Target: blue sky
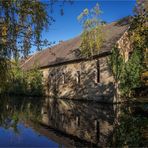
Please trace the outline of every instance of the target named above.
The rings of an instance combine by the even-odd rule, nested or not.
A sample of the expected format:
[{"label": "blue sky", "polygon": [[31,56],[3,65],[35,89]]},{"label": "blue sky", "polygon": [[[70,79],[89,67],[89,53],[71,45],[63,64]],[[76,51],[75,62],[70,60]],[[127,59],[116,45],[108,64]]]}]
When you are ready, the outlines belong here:
[{"label": "blue sky", "polygon": [[61,2],[55,3],[57,4],[53,7],[54,13],[53,11],[52,15],[56,21],[56,22],[51,25],[48,30],[43,31],[42,38],[47,39],[50,41],[56,41],[57,44],[60,40],[64,40],[64,41],[72,38],[82,33],[82,28],[80,24],[77,20],[77,16],[86,8],[90,9],[94,7],[97,4],[95,3],[99,3],[100,7],[100,8],[103,12],[102,16],[101,14],[101,19],[107,21],[108,23],[119,19],[126,16],[134,14],[133,13],[133,8],[135,4],[135,0],[80,0],[74,0],[74,2],[72,5],[68,4],[68,3],[64,5],[64,14],[62,17],[60,14],[60,10],[59,12]]}]

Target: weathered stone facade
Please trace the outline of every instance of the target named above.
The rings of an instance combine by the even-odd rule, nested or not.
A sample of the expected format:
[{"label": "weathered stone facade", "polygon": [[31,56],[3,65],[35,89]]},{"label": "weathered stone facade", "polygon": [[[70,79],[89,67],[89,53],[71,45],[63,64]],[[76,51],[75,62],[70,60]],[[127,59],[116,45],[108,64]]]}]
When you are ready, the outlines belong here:
[{"label": "weathered stone facade", "polygon": [[124,58],[125,62],[127,62],[129,60],[130,54],[133,50],[132,48],[132,44],[129,37],[128,31],[127,30],[119,40],[118,39],[117,46],[119,50],[120,48],[120,53]]},{"label": "weathered stone facade", "polygon": [[103,57],[90,60],[75,62],[68,64],[59,65],[55,66],[45,69],[41,70],[43,71],[43,75],[46,93],[47,96],[55,97],[59,98],[80,99],[86,99],[108,102],[112,102],[114,97],[114,82],[113,77],[111,73],[110,68],[108,64],[108,56]]}]

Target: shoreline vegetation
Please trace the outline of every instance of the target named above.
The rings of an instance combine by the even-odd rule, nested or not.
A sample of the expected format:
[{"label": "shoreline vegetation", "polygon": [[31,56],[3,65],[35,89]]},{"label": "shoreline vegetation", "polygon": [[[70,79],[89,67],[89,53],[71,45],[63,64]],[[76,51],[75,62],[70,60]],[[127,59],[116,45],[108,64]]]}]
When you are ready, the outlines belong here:
[{"label": "shoreline vegetation", "polygon": [[[120,54],[120,49],[116,48],[116,44],[112,50],[112,54],[109,61],[112,72],[114,76],[115,82],[118,87],[120,93],[120,97],[132,98],[135,97],[147,97],[148,93],[148,61],[147,63],[148,48],[147,35],[148,37],[147,20],[147,2],[141,2],[137,0],[137,3],[135,7],[135,15],[131,19],[130,23],[130,27],[128,31],[128,37],[131,43],[131,53],[129,50],[128,61],[126,61],[125,56]],[[21,95],[23,94],[27,96],[39,96],[44,95],[44,91],[43,78],[42,74],[35,66],[34,70],[24,71],[19,67],[20,65],[19,51],[15,48],[13,55],[6,54],[11,53],[10,48],[7,43],[10,39],[8,38],[8,34],[11,34],[15,43],[17,42],[16,36],[13,36],[14,34],[10,28],[14,27],[15,21],[11,23],[8,18],[12,16],[10,16],[5,14],[4,17],[6,20],[4,18],[4,26],[2,26],[2,35],[7,36],[6,38],[2,38],[2,44],[0,44],[1,51],[0,68],[0,94],[5,94],[3,93]],[[80,14],[78,18],[81,23],[83,27],[82,42],[81,48],[81,52],[87,56],[91,56],[95,53],[94,49],[99,49],[104,39],[100,30],[101,25],[105,25],[100,19],[101,10],[98,3],[94,8],[90,10],[86,9]],[[40,23],[38,25],[38,19],[33,23],[36,25],[34,34],[36,38],[37,47],[39,47],[40,36],[41,32],[48,22],[46,17],[47,13],[46,11],[40,11],[45,7],[41,2],[35,3],[35,2],[31,4],[31,10],[35,10],[36,14],[33,13],[30,17],[32,18],[37,15],[39,15],[39,17],[43,17]],[[22,11],[23,9],[27,10],[27,7],[30,7],[27,2],[24,4],[22,0],[20,2],[19,10],[15,12],[11,12],[14,14],[20,15],[22,23],[30,23],[26,19],[29,14],[26,13],[26,18],[23,18],[23,13]],[[9,15],[9,6],[12,10],[15,7],[16,3],[5,3],[0,3],[3,7],[2,11],[6,11]],[[24,58],[30,55],[29,54],[30,46],[25,45],[29,43],[24,41],[23,48],[24,46]],[[19,35],[19,29],[15,28],[16,33]],[[100,36],[95,36],[96,32],[102,35]],[[39,10],[36,10],[36,5],[39,5]],[[14,58],[12,62],[12,55]],[[27,6],[24,8],[23,5]],[[19,11],[22,13],[21,16]]]},{"label": "shoreline vegetation", "polygon": [[[75,116],[77,113],[76,108],[79,109],[80,116],[82,117],[80,122],[79,128],[76,127],[76,131],[83,127],[83,120],[85,121],[89,128],[89,122],[94,120],[87,115],[88,112],[92,114],[92,117],[98,115],[98,120],[100,119],[104,121],[103,123],[108,121],[105,119],[110,119],[109,121],[113,127],[113,130],[111,136],[107,135],[105,136],[109,136],[109,140],[106,144],[111,147],[133,146],[136,147],[147,146],[147,125],[148,121],[147,116],[147,112],[148,112],[146,104],[137,104],[129,103],[117,105],[108,105],[104,106],[103,104],[92,102],[82,102],[71,100],[63,100],[47,99],[30,98],[10,97],[10,98],[6,97],[0,100],[1,107],[0,109],[2,115],[0,119],[0,125],[9,128],[9,126],[17,132],[17,126],[22,120],[26,123],[30,121],[36,124],[39,122],[42,123],[42,115],[46,117],[46,109],[49,109],[49,113],[47,118],[51,119],[51,115],[52,119],[53,127],[45,123],[47,125],[45,129],[51,128],[52,131],[58,131],[72,138],[69,134],[69,132],[65,131],[61,132],[60,127],[64,128],[66,123],[70,126],[67,122],[63,118],[63,121],[60,120],[61,114],[59,111],[59,109],[62,111],[66,110],[65,104],[73,114],[72,119],[69,118],[69,111],[64,113],[65,119],[70,119],[68,120],[74,122]],[[5,122],[8,118],[12,121],[10,125]],[[92,112],[87,109],[93,107]],[[55,109],[55,111],[51,113],[50,110]],[[58,120],[59,124],[53,122]],[[93,122],[91,124],[91,130],[93,126]],[[91,131],[92,134],[96,134],[95,132]],[[110,120],[113,116],[114,120]],[[47,107],[50,103],[50,108]],[[43,106],[45,109],[42,111]],[[54,117],[55,113],[56,115],[55,119]],[[83,140],[83,137],[79,138]],[[57,126],[60,124],[62,126]]]},{"label": "shoreline vegetation", "polygon": [[[41,51],[41,45],[44,47],[47,42],[41,40],[41,34],[43,30],[54,22],[54,18],[49,16],[44,2],[35,0],[29,1],[31,0],[9,0],[11,1],[0,0],[0,14],[2,14],[4,19],[0,23],[1,38],[0,39],[0,128],[13,131],[20,134],[18,128],[18,124],[23,120],[32,120],[35,122],[43,120],[43,114],[46,120],[52,122],[55,129],[65,126],[65,133],[71,131],[73,135],[73,128],[76,125],[76,129],[82,138],[86,137],[92,139],[91,133],[96,134],[98,142],[101,134],[106,138],[109,130],[112,133],[107,144],[112,147],[142,147],[148,146],[148,60],[147,62],[148,54],[148,21],[147,17],[148,11],[148,1],[137,0],[135,8],[134,16],[131,17],[130,27],[128,31],[128,38],[131,43],[131,49],[128,51],[121,53],[121,49],[115,44],[108,62],[110,66],[115,82],[117,92],[120,96],[122,102],[114,103],[108,103],[112,109],[112,113],[109,107],[103,110],[103,108],[107,107],[107,102],[100,102],[96,100],[86,100],[63,98],[61,105],[56,90],[51,102],[49,95],[46,99],[43,73],[39,70],[37,64],[31,71],[23,71],[20,66],[21,58],[22,55],[25,60],[29,55],[32,45],[37,47],[37,51]],[[101,25],[107,24],[98,18],[102,11],[101,11],[98,3],[94,8],[90,10],[86,9],[80,14],[79,19],[83,26],[81,52],[90,59],[95,53],[99,51],[104,41],[101,30]],[[81,131],[81,127],[85,128],[84,124],[88,126],[88,131],[86,132]],[[78,72],[77,82],[80,82],[80,72]],[[69,131],[67,130],[69,127],[73,127]],[[70,102],[78,101],[75,103],[70,104]],[[126,56],[125,52],[129,53],[127,57]],[[111,128],[108,130],[107,125]],[[103,126],[103,133],[101,127],[101,126]],[[87,82],[85,85],[89,85]],[[5,140],[9,140],[6,137]]]},{"label": "shoreline vegetation", "polygon": [[3,94],[14,95],[33,96],[41,96],[43,95],[43,91],[42,76],[41,72],[35,68],[33,70],[29,71],[22,71],[22,69],[20,67],[18,62],[13,62],[13,65],[12,63],[11,67],[8,72],[9,73],[9,77],[8,77],[6,82],[4,86],[3,85],[3,90],[1,90],[2,95]]}]

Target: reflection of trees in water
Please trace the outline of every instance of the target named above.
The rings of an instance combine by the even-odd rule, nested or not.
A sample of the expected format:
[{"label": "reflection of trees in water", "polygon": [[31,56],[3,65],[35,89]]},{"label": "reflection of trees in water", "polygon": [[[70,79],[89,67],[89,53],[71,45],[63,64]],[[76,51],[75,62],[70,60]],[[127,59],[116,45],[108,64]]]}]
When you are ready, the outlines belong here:
[{"label": "reflection of trees in water", "polygon": [[147,105],[116,105],[102,104],[94,102],[78,101],[45,98],[47,99],[43,100],[39,98],[25,99],[27,98],[10,98],[6,97],[0,99],[0,126],[7,129],[11,128],[16,132],[14,133],[19,133],[17,126],[19,121],[25,121],[32,120],[36,123],[41,120],[49,126],[66,134],[70,135],[75,136],[81,140],[84,140],[96,144],[103,146],[112,146],[116,147],[125,146],[137,146],[135,147],[143,146],[147,146],[146,139],[148,121],[147,110]]},{"label": "reflection of trees in water", "polygon": [[72,135],[84,140],[103,146],[119,146],[117,147],[124,146],[146,146],[146,140],[143,136],[147,133],[146,131],[148,123],[147,113],[142,109],[142,105],[139,109],[139,105],[125,105],[119,104],[113,105],[96,103],[83,101],[79,101],[54,99],[47,99],[46,103],[42,109],[47,112],[42,114],[42,121],[49,126],[63,132],[64,133]]},{"label": "reflection of trees in water", "polygon": [[118,116],[118,122],[116,122],[114,129],[113,139],[114,139],[111,144],[111,146],[118,147],[140,147],[147,146],[148,144],[148,136],[147,138],[148,131],[148,112],[146,108],[148,104],[126,104],[122,105],[124,104],[120,105],[120,113]]},{"label": "reflection of trees in water", "polygon": [[36,98],[32,99],[18,98],[17,97],[13,98],[6,97],[4,98],[0,98],[0,126],[7,129],[11,128],[13,129],[15,133],[19,133],[18,128],[17,130],[17,125],[19,121],[29,120],[29,119],[33,120],[37,120],[41,117],[40,116],[41,100]]}]

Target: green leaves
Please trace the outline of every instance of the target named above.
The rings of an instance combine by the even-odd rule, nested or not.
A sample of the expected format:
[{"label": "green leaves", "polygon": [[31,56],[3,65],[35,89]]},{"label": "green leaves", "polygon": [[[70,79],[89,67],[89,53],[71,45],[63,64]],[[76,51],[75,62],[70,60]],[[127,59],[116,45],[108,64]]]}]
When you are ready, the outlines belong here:
[{"label": "green leaves", "polygon": [[10,61],[5,59],[1,57],[0,58],[0,94],[3,93],[7,86],[8,77],[10,77],[10,74],[8,69],[12,66],[10,66]]},{"label": "green leaves", "polygon": [[14,63],[13,64],[7,73],[9,73],[9,78],[8,76],[6,80],[4,78],[5,85],[1,87],[1,85],[0,84],[0,88],[4,88],[3,89],[2,91],[7,94],[21,95],[38,96],[42,95],[43,94],[43,90],[42,77],[41,72],[34,68],[34,70],[28,71],[25,72],[20,69],[18,62]]},{"label": "green leaves", "polygon": [[139,147],[147,145],[145,143],[145,141],[143,135],[143,130],[147,127],[148,119],[146,117],[140,116],[140,112],[139,115],[135,114],[129,111],[133,110],[133,106],[127,107],[129,106],[123,105],[122,105],[120,109],[120,113],[121,113],[118,119],[118,125],[116,125],[114,135],[114,139],[115,139],[113,144],[112,147]]},{"label": "green leaves", "polygon": [[85,31],[83,32],[81,37],[82,39],[81,47],[80,47],[82,55],[87,56],[85,57],[89,57],[93,56],[93,55],[98,53],[102,45],[104,40],[103,41],[103,36],[101,32],[101,28],[100,27],[96,27],[89,31]]},{"label": "green leaves", "polygon": [[89,57],[93,56],[93,55],[98,53],[102,45],[104,40],[102,32],[101,24],[101,19],[99,18],[101,13],[101,11],[99,7],[98,2],[95,7],[90,10],[87,9],[87,8],[83,10],[83,11],[78,17],[78,19],[82,25],[84,30],[81,36],[82,40],[81,47],[80,47],[82,55]]},{"label": "green leaves", "polygon": [[12,59],[12,56],[15,60],[20,55],[26,58],[28,55],[32,45],[37,47],[38,50],[40,50],[44,43],[41,39],[41,33],[44,28],[48,27],[48,23],[53,21],[52,19],[48,17],[46,6],[44,2],[33,0],[0,0],[0,13],[3,18],[4,18],[0,25],[0,77],[0,94],[6,86],[7,82],[5,82],[9,79],[8,74],[9,76],[9,66],[11,65],[9,59]]},{"label": "green leaves", "polygon": [[80,21],[86,16],[89,14],[89,11],[86,7],[78,17],[77,16],[78,21]]},{"label": "green leaves", "polygon": [[126,97],[132,97],[130,96],[134,95],[134,89],[145,85],[147,84],[142,83],[142,73],[147,71],[148,66],[147,64],[147,60],[148,50],[147,52],[148,46],[148,30],[145,18],[143,17],[145,16],[137,15],[138,16],[134,17],[131,23],[130,29],[128,31],[130,41],[132,45],[132,51],[133,51],[131,55],[129,55],[129,59],[125,64],[124,59],[125,58],[121,56],[119,52],[119,49],[113,49],[111,59],[112,70],[116,80],[119,84],[119,88],[121,92],[122,95]]},{"label": "green leaves", "polygon": [[[28,56],[30,49],[32,45],[37,46],[39,50],[42,42],[40,37],[41,35],[42,30],[48,26],[53,20],[48,15],[45,3],[41,2],[42,1],[30,0],[17,0],[4,1],[0,0],[1,10],[0,8],[0,13],[4,19],[2,23],[2,26],[0,26],[0,30],[2,27],[2,35],[6,37],[4,38],[3,36],[3,39],[5,43],[6,48],[5,49],[7,53],[8,54],[4,56],[11,57],[11,56],[15,57],[20,54],[24,56],[24,57]],[[0,54],[4,54],[1,51],[5,47],[0,48],[0,53]]]},{"label": "green leaves", "polygon": [[115,48],[113,48],[111,57],[110,58],[110,64],[112,68],[112,71],[114,75],[115,80],[119,83],[119,89],[121,93],[122,96],[127,97],[131,96],[133,93],[135,88],[139,87],[143,84],[141,82],[141,77],[143,69],[142,60],[142,54],[141,50],[135,49],[132,54],[128,61],[125,64],[124,59],[121,55],[120,56],[119,49]]}]

